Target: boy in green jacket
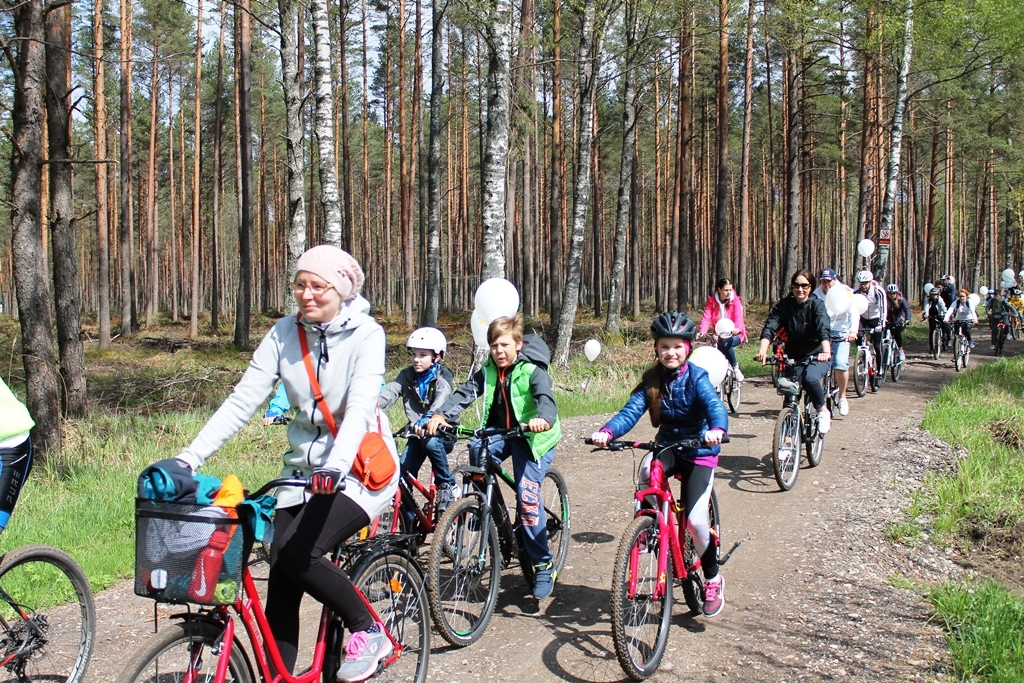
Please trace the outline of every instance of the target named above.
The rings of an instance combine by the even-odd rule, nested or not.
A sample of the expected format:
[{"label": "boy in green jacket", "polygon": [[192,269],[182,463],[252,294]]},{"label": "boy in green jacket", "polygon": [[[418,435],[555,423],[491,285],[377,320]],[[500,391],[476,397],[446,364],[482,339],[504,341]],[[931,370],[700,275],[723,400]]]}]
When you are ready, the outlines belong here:
[{"label": "boy in green jacket", "polygon": [[[546,369],[550,359],[549,349],[540,337],[532,334],[524,337],[522,316],[512,318],[502,317],[495,319],[488,328],[489,358],[477,372],[453,394],[430,419],[426,429],[432,436],[440,425],[446,425],[482,395],[485,401],[485,427],[509,428],[523,424],[525,433],[523,438],[489,440],[489,455],[499,462],[511,457],[517,490],[518,511],[524,533],[524,547],[536,569],[534,596],[540,600],[551,595],[556,577],[548,544],[545,511],[540,499],[541,485],[555,454],[554,449],[562,433],[552,392],[552,383]],[[481,441],[475,438],[469,444],[471,460],[476,465],[482,464]]]}]

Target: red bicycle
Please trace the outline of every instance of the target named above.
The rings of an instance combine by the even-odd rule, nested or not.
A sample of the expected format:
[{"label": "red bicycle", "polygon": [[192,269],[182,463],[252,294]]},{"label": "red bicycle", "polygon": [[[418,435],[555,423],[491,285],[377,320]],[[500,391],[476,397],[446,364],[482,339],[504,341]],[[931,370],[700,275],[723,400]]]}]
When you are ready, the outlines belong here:
[{"label": "red bicycle", "polygon": [[[635,491],[636,516],[623,534],[613,565],[611,619],[616,654],[623,671],[633,680],[645,680],[657,671],[666,649],[671,621],[674,583],[670,575],[682,585],[686,603],[694,615],[702,611],[704,586],[701,570],[701,560],[686,529],[686,507],[677,503],[659,455],[677,449],[684,451],[696,449],[704,442],[698,439],[689,439],[669,443],[609,441],[606,447],[611,450],[642,449],[654,453],[650,468],[649,487]],[[721,519],[716,495],[713,489],[708,505],[711,539],[717,551],[721,541]],[[729,552],[719,558],[719,564],[724,565],[742,542],[736,542]],[[652,498],[657,502],[653,508],[649,502]]]},{"label": "red bicycle", "polygon": [[[269,626],[247,560],[253,541],[249,532],[229,515],[212,515],[209,507],[139,500],[136,508],[137,532],[136,593],[161,602],[202,605],[196,612],[191,609],[171,617],[176,621],[145,642],[120,672],[116,683],[180,682],[185,683],[296,683],[333,682],[343,659],[343,624],[326,606],[322,610],[311,668],[297,674],[271,673],[285,671],[280,652]],[[423,573],[408,549],[412,536],[383,534],[361,541],[345,543],[333,553],[334,562],[347,570],[362,600],[377,621],[383,624],[395,650],[369,679],[425,682],[430,650],[430,630]],[[209,552],[218,533],[222,541],[215,545],[223,555],[223,568],[216,580],[216,587],[205,600],[195,600],[193,569],[200,554]],[[164,568],[155,569],[151,560],[154,541],[166,538],[168,529],[178,529],[180,538],[173,538],[167,549],[192,548],[160,562]],[[299,478],[274,479],[246,498],[257,498],[275,488],[287,486],[308,487],[307,480]],[[250,643],[249,652],[242,646],[234,617],[240,619]],[[197,547],[188,538],[197,536],[208,539]]]}]

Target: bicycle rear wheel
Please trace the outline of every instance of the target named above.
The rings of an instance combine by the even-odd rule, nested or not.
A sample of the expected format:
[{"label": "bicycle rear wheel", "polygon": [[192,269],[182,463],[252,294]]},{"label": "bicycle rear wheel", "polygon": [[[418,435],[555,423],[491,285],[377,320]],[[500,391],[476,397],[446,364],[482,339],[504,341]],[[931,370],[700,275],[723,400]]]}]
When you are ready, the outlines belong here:
[{"label": "bicycle rear wheel", "polygon": [[[694,572],[690,572],[682,581],[684,598],[692,615],[702,614],[704,602],[704,588],[702,576],[698,575]],[[716,491],[712,488],[708,512],[711,537],[710,542],[715,543],[716,558],[720,558],[721,552],[721,528],[719,510]],[[685,533],[685,543],[683,551],[684,561],[687,567],[693,566],[697,559],[696,549],[688,529]]]},{"label": "bicycle rear wheel", "polygon": [[853,375],[853,380],[855,391],[858,397],[862,397],[866,394],[868,386],[868,362],[867,351],[862,348],[858,348],[855,359]]},{"label": "bicycle rear wheel", "polygon": [[0,616],[3,620],[2,637],[2,653],[5,658],[14,655],[6,667],[20,681],[46,681],[66,683],[78,683],[84,679],[94,641],[95,625],[95,609],[92,594],[86,577],[76,562],[64,552],[47,546],[35,545],[18,548],[6,554],[0,562],[0,584],[11,600],[0,600]]},{"label": "bicycle rear wheel", "polygon": [[799,469],[800,452],[799,416],[796,407],[785,407],[780,411],[777,421],[773,440],[772,461],[774,475],[778,485],[784,491],[791,490],[797,480]]},{"label": "bicycle rear wheel", "polygon": [[501,572],[501,558],[497,531],[492,520],[484,527],[480,498],[474,497],[462,499],[448,508],[442,517],[434,534],[428,558],[430,608],[434,623],[445,640],[458,648],[470,645],[481,637],[493,613],[498,596]]},{"label": "bicycle rear wheel", "polygon": [[[656,519],[646,515],[635,518],[626,529],[616,553],[613,570],[611,616],[614,646],[620,665],[629,678],[640,681],[650,677],[657,671],[667,646],[673,602],[672,558],[667,539],[663,548]],[[656,597],[659,579],[658,558],[661,552],[668,554],[668,570],[663,589],[663,595]]]},{"label": "bicycle rear wheel", "polygon": [[[165,626],[160,632],[144,642],[142,648],[129,660],[116,679],[116,683],[176,683],[187,680],[203,683],[212,682],[215,678],[219,658],[215,652],[225,627],[209,622],[192,620]],[[252,670],[244,651],[239,643],[235,642],[231,651],[226,681],[230,683],[252,683]]]},{"label": "bicycle rear wheel", "polygon": [[[404,683],[422,683],[426,680],[430,653],[430,624],[428,618],[428,604],[423,577],[420,570],[411,560],[400,554],[383,554],[358,567],[353,573],[352,581],[368,600],[387,629],[404,650],[374,681],[400,681]],[[339,649],[337,662],[344,658]]]}]

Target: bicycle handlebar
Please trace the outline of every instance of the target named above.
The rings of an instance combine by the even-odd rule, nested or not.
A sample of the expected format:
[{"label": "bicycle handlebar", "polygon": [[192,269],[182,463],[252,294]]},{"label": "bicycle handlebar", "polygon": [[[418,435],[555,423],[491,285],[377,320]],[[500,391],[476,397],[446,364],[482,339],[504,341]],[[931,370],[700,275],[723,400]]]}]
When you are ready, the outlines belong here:
[{"label": "bicycle handlebar", "polygon": [[[684,439],[672,442],[664,443],[660,443],[652,441],[643,442],[635,441],[610,440],[607,444],[607,450],[616,451],[621,451],[627,449],[641,449],[658,452],[673,448],[680,448],[688,450],[695,450],[701,446],[706,445],[702,439],[698,438],[696,439]],[[587,445],[595,445],[591,438],[586,438],[583,442]],[[726,435],[724,435],[721,443],[730,443],[730,438]]]},{"label": "bicycle handlebar", "polygon": [[[246,500],[255,499],[269,492],[270,490],[281,487],[300,487],[307,488],[310,484],[310,480],[301,477],[301,470],[295,470],[292,477],[284,477],[275,479],[268,482],[252,493],[246,493]],[[336,491],[343,491],[346,486],[346,480],[342,478]]]}]

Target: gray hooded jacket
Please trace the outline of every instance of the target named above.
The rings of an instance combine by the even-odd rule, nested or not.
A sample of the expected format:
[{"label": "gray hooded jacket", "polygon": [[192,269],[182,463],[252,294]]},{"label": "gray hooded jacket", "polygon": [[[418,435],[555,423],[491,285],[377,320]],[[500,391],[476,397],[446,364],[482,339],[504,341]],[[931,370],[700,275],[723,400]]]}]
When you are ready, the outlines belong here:
[{"label": "gray hooded jacket", "polygon": [[[382,327],[369,315],[370,303],[358,295],[342,307],[337,316],[325,326],[301,319],[301,328],[294,317],[283,318],[275,324],[254,353],[248,368],[233,391],[188,447],[178,455],[196,469],[249,421],[273,390],[278,378],[284,383],[290,403],[298,412],[288,427],[289,449],[285,452],[282,476],[291,476],[293,469],[300,469],[307,478],[315,467],[328,467],[349,473],[361,440],[367,431],[380,429],[396,463],[396,475],[387,487],[376,492],[368,490],[350,474],[344,494],[357,502],[372,519],[392,500],[398,483],[396,450],[387,416],[376,407],[385,367],[385,335]],[[300,329],[305,334],[318,380],[338,427],[337,439],[332,436],[313,397],[298,337]],[[296,487],[278,491],[279,507],[295,506],[310,496]]]}]

